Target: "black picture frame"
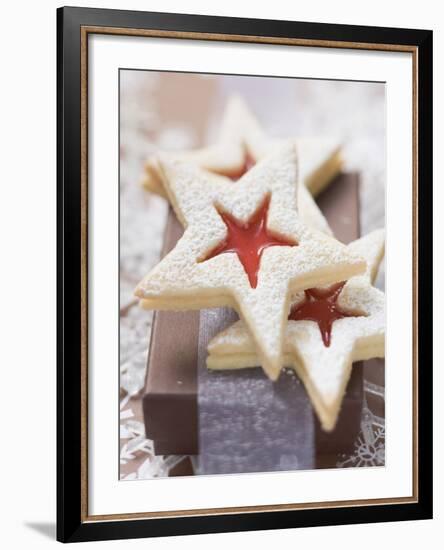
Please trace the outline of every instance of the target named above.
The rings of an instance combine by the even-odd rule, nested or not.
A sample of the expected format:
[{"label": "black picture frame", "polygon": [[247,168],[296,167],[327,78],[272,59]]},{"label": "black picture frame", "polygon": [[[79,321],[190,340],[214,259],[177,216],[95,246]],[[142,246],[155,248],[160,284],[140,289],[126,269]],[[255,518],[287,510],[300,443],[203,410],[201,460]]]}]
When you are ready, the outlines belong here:
[{"label": "black picture frame", "polygon": [[[57,160],[57,233],[58,272],[57,339],[58,346],[57,393],[58,410],[57,419],[57,539],[66,542],[254,530],[425,519],[432,518],[432,212],[432,31],[392,28],[357,26],[145,12],[67,7],[57,9],[57,131],[58,137]],[[82,269],[88,270],[81,260],[83,219],[81,213],[82,194],[81,99],[81,30],[84,26],[216,34],[385,45],[403,45],[415,48],[417,57],[417,116],[416,165],[418,186],[417,219],[417,334],[419,364],[416,388],[417,423],[416,427],[418,467],[417,471],[418,489],[416,502],[356,506],[196,515],[185,517],[153,517],[149,519],[91,520],[85,515],[81,486],[85,486],[85,473],[82,469],[82,408],[86,399],[81,383],[81,363],[86,347],[85,336],[82,332]]]}]

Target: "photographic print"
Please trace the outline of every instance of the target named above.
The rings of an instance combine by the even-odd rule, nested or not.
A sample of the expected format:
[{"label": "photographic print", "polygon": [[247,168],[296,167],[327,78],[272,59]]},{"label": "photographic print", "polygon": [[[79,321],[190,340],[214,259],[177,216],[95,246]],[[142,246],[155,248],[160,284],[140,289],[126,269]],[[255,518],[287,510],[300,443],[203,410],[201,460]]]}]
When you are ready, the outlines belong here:
[{"label": "photographic print", "polygon": [[63,7],[58,12],[58,462],[58,539],[65,542],[423,519],[432,517],[431,222],[432,31]]},{"label": "photographic print", "polygon": [[385,326],[384,264],[386,161],[385,83],[150,71],[123,69],[119,70],[120,233],[120,480],[129,481],[166,477],[385,466],[384,378]]}]

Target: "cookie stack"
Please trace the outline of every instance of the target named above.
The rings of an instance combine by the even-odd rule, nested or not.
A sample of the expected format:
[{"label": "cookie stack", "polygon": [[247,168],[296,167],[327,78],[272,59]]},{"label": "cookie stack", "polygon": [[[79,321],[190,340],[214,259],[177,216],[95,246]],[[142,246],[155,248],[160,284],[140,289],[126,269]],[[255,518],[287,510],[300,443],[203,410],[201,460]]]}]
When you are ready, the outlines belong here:
[{"label": "cookie stack", "polygon": [[277,140],[269,138],[241,99],[235,96],[228,104],[217,143],[204,149],[172,155],[161,154],[147,161],[143,184],[147,189],[168,199],[185,232],[176,245],[138,285],[135,291],[142,307],[157,310],[189,310],[226,307],[234,308],[241,319],[213,337],[208,344],[206,362],[208,369],[229,370],[261,366],[266,376],[273,381],[278,380],[284,367],[293,368],[302,382],[324,430],[331,431],[335,426],[353,362],[384,356],[385,304],[384,294],[372,285],[384,251],[384,232],[379,230],[347,245],[335,239],[329,226],[313,197],[327,185],[342,167],[340,148],[334,140],[296,139]]}]

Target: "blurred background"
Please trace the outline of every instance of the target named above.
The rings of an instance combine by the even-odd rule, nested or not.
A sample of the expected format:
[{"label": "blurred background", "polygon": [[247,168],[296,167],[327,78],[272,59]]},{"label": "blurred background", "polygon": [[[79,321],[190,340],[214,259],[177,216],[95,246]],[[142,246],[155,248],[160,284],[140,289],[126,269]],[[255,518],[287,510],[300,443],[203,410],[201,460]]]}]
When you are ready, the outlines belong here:
[{"label": "blurred background", "polygon": [[[121,479],[141,479],[167,475],[170,468],[175,465],[176,457],[154,457],[151,441],[145,438],[141,409],[141,392],[144,382],[152,314],[139,308],[133,298],[134,286],[158,262],[168,207],[164,200],[144,190],[140,184],[147,157],[161,150],[171,151],[195,148],[213,142],[217,134],[220,120],[228,97],[235,93],[243,97],[267,133],[276,137],[336,137],[343,146],[344,170],[360,172],[360,218],[362,235],[385,225],[385,87],[382,83],[192,74],[120,70],[120,381],[121,403],[120,448]],[[364,409],[363,418],[363,432],[357,442],[355,454],[345,457],[338,466],[384,465],[384,437],[383,408],[379,407],[381,418]],[[384,369],[382,364],[376,377],[372,375],[367,382],[368,399],[383,400]],[[384,268],[382,264],[376,285],[384,290]]]}]

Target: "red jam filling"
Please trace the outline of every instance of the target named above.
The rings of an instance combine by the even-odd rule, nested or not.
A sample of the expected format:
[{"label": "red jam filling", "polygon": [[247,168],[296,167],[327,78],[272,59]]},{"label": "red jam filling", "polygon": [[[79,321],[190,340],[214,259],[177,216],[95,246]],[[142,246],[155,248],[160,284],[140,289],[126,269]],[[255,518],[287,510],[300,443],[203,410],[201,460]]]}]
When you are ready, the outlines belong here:
[{"label": "red jam filling", "polygon": [[250,218],[247,222],[242,222],[238,220],[230,214],[221,210],[216,207],[227,228],[227,237],[213,249],[202,261],[213,258],[223,253],[236,253],[247,275],[252,288],[257,288],[258,276],[262,254],[265,249],[272,246],[297,246],[297,243],[286,238],[270,232],[267,228],[267,217],[270,200],[270,196],[268,194],[258,209]]},{"label": "red jam filling", "polygon": [[312,288],[305,291],[305,300],[300,304],[293,306],[288,319],[296,321],[303,320],[313,321],[317,323],[322,337],[323,342],[325,347],[329,347],[331,342],[332,325],[336,320],[348,317],[357,317],[362,315],[346,311],[340,307],[337,301],[346,282],[342,282],[332,286],[327,289]]},{"label": "red jam filling", "polygon": [[243,163],[239,170],[231,172],[227,172],[222,174],[228,177],[233,181],[237,181],[245,174],[256,164],[256,160],[245,147],[244,150],[244,154]]}]

